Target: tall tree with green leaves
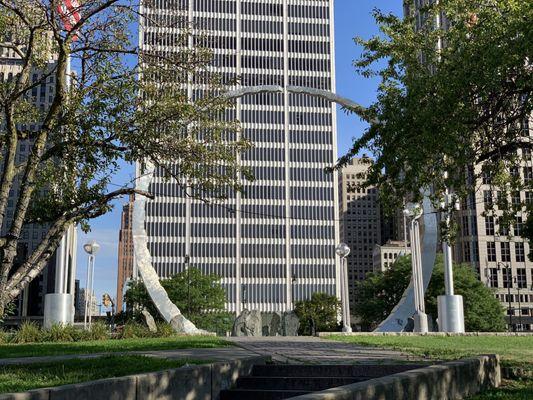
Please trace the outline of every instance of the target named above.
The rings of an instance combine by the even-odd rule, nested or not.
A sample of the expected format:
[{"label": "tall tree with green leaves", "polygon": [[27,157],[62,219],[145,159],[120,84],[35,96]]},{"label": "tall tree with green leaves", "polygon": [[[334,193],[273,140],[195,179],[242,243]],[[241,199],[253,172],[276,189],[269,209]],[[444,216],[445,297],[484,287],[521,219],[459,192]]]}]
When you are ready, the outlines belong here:
[{"label": "tall tree with green leaves", "polygon": [[300,301],[295,304],[295,312],[299,318],[300,322],[299,333],[303,335],[311,335],[317,332],[331,332],[338,331],[340,326],[337,320],[339,313],[341,304],[339,300],[336,296],[318,292],[312,294],[311,298],[306,300]]},{"label": "tall tree with green leaves", "polygon": [[[412,273],[411,258],[407,256],[398,258],[391,268],[383,272],[371,274],[365,280],[360,282],[357,289],[358,296],[354,314],[360,318],[362,326],[366,329],[372,330],[387,317],[399,301],[410,282]],[[491,289],[484,285],[470,265],[461,264],[454,266],[454,274],[455,290],[458,295],[462,295],[464,300],[465,326],[467,331],[496,332],[505,330],[504,310]],[[444,291],[444,267],[442,255],[438,255],[433,273],[427,290],[425,294],[426,312],[437,319],[437,299]]]},{"label": "tall tree with green leaves", "polygon": [[500,194],[494,205],[502,212],[499,216],[500,225],[505,228],[514,222],[516,214],[529,206],[525,199],[510,201],[514,192],[533,189],[533,177],[530,169],[532,144],[530,122],[532,112],[533,67],[531,61],[533,50],[533,2],[518,0],[440,0],[415,11],[414,1],[406,0],[408,13],[405,18],[376,11],[374,15],[381,34],[370,39],[356,38],[356,43],[363,47],[362,55],[354,62],[357,72],[366,77],[378,77],[380,81],[376,102],[367,109],[364,117],[371,125],[340,161],[340,166],[364,149],[373,153],[375,161],[370,168],[366,185],[378,186],[383,207],[390,212],[401,207],[407,197],[416,201],[422,200],[421,188],[432,188],[432,199],[439,208],[446,189],[451,188],[456,198],[463,200],[476,188],[476,182],[491,183]]},{"label": "tall tree with green leaves", "polygon": [[[135,182],[115,181],[122,162],[143,164],[147,159],[170,178],[191,185],[190,196],[223,199],[230,189],[240,189],[242,175],[247,173],[237,164],[238,154],[250,147],[248,142],[231,140],[231,133],[238,129],[238,123],[221,118],[233,104],[220,94],[226,90],[221,77],[209,72],[213,53],[203,44],[205,38],[198,34],[195,47],[189,47],[188,38],[193,31],[186,18],[159,19],[161,32],[170,27],[183,27],[175,52],[164,54],[139,50],[129,27],[138,19],[152,18],[141,14],[136,1],[98,0],[81,2],[76,11],[82,17],[67,30],[58,12],[59,0],[0,0],[0,46],[14,53],[15,74],[0,81],[0,223],[7,233],[0,238],[0,314],[42,270],[51,258],[67,227],[77,224],[88,231],[90,220],[109,212],[114,199],[133,193],[150,197],[154,193],[135,190]],[[15,260],[24,229],[32,224],[45,224],[49,231],[25,259],[15,265]],[[52,82],[50,107],[38,107],[32,91]],[[189,99],[184,87],[193,80],[202,81],[202,98]],[[7,219],[8,199],[16,181],[20,185],[14,196],[11,219]],[[24,142],[31,148],[26,159],[17,158],[17,147]],[[76,72],[67,77],[69,57]]]},{"label": "tall tree with green leaves", "polygon": [[[166,291],[170,299],[183,313],[189,319],[196,324],[199,328],[215,330],[221,326],[216,326],[217,323],[225,326],[227,332],[231,327],[231,323],[233,319],[229,313],[225,312],[226,293],[220,282],[221,277],[213,274],[204,274],[197,268],[190,268],[160,282]],[[128,310],[145,309],[157,318],[159,312],[150,297],[143,282],[139,280],[130,282],[124,298]]]}]

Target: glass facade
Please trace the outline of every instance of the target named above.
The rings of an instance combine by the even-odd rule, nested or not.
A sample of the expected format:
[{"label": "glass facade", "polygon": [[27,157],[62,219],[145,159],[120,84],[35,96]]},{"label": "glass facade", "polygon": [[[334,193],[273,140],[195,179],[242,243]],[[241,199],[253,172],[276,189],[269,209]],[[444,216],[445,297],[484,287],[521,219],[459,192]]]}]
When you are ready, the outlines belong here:
[{"label": "glass facade", "polygon": [[[335,106],[324,100],[306,95],[286,93],[265,93],[244,97],[237,101],[235,117],[242,123],[242,135],[254,143],[254,148],[241,156],[242,165],[252,168],[256,181],[246,184],[242,193],[234,193],[222,204],[207,204],[194,200],[187,200],[178,184],[166,180],[158,170],[151,187],[156,196],[147,206],[146,227],[154,266],[161,277],[169,277],[185,268],[185,256],[190,255],[190,264],[207,272],[221,275],[227,291],[229,310],[239,312],[242,308],[276,311],[291,309],[294,302],[311,296],[313,292],[337,293],[337,263],[334,250],[338,237],[336,210],[336,174],[324,173],[324,167],[332,165],[336,157]],[[307,87],[334,90],[332,0],[275,0],[269,1],[223,0],[146,0],[141,3],[144,13],[152,18],[142,19],[140,42],[145,49],[167,51],[179,29],[161,28],[154,21],[184,14],[207,36],[209,45],[213,48],[216,69],[229,78],[240,77],[241,86],[275,85]]]}]

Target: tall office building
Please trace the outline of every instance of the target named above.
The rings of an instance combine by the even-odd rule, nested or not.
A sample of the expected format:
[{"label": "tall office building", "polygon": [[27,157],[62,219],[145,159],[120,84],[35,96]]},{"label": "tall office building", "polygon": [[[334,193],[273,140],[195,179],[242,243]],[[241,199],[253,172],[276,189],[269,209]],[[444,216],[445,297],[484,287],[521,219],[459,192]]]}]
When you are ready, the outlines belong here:
[{"label": "tall office building", "polygon": [[[459,227],[458,236],[453,248],[453,258],[456,263],[469,263],[476,269],[482,282],[495,290],[495,295],[507,311],[507,321],[513,330],[533,331],[533,262],[529,260],[530,243],[521,236],[522,227],[528,215],[523,211],[516,214],[510,233],[498,225],[498,219],[503,213],[495,206],[494,212],[490,211],[500,195],[492,184],[490,176],[481,174],[481,164],[470,166],[468,177],[472,190],[468,197],[461,205],[461,209],[456,216],[456,222]],[[520,165],[511,171],[525,183],[533,181],[533,160],[529,149],[519,149]],[[422,24],[425,17],[421,9],[423,5],[435,0],[404,0],[404,10],[407,15],[414,15],[417,26]],[[512,205],[522,202],[533,203],[533,192],[526,190],[513,192],[508,200]],[[531,115],[521,122],[522,136],[531,138],[533,134],[531,127]],[[448,23],[446,16],[442,15],[441,22],[443,27],[447,29]],[[473,178],[482,175],[479,179]]]},{"label": "tall office building", "polygon": [[128,203],[123,205],[121,217],[121,227],[119,232],[118,255],[118,271],[117,278],[116,309],[119,313],[122,310],[125,285],[129,279],[133,277],[134,258],[132,228],[132,221],[134,201],[134,195],[130,195]]},{"label": "tall office building", "polygon": [[[74,293],[74,283],[76,264],[76,228],[72,226],[62,240],[58,249],[42,273],[30,283],[17,300],[15,318],[22,317],[42,317],[44,310],[44,296],[49,293]],[[35,249],[46,234],[49,226],[38,224],[26,224],[22,232],[22,236],[18,244],[15,265],[20,265]],[[0,46],[0,82],[11,82],[21,70],[23,63],[19,55],[12,49]],[[41,83],[34,86],[28,94],[35,107],[42,111],[48,109],[54,99],[55,81],[55,76],[52,74]],[[14,212],[21,184],[19,179],[15,179],[10,192],[4,222],[0,230],[2,236],[6,234],[13,219]],[[17,149],[17,163],[23,163],[32,151],[32,140],[20,140]],[[31,80],[36,83],[55,66],[55,59],[51,53],[49,59],[43,69],[31,71]],[[27,124],[19,126],[20,130],[34,131],[38,128],[38,124]],[[0,123],[0,131],[4,128]]]},{"label": "tall office building", "polygon": [[339,186],[340,235],[342,241],[350,247],[351,251],[347,258],[348,276],[350,301],[353,305],[357,299],[357,294],[355,290],[357,282],[365,279],[366,274],[373,272],[373,252],[375,244],[381,244],[381,220],[377,189],[372,187],[364,189],[357,187],[365,181],[365,175],[370,167],[372,161],[366,157],[352,159],[351,164],[344,167],[340,175]]},{"label": "tall office building", "polygon": [[[156,198],[148,203],[146,224],[153,263],[160,277],[168,277],[184,269],[186,257],[190,256],[190,265],[201,268],[204,272],[220,274],[227,291],[229,310],[239,312],[243,307],[265,311],[280,311],[292,309],[294,301],[310,297],[314,291],[338,295],[338,263],[334,251],[338,238],[336,211],[336,174],[325,173],[324,168],[336,160],[336,107],[322,99],[287,93],[251,95],[238,100],[234,115],[242,124],[242,135],[254,143],[256,147],[242,155],[242,164],[251,168],[256,178],[255,182],[247,183],[242,193],[233,193],[223,207],[187,199],[177,184],[167,182],[157,172],[152,187],[158,187]],[[331,90],[335,88],[334,65],[333,0],[271,0],[267,1],[233,0],[142,0],[142,12],[152,17],[141,20],[140,41],[141,49],[164,52],[172,50],[179,26],[172,27],[172,16],[184,15],[207,35],[214,51],[216,70],[227,75],[240,77],[242,86],[268,85],[301,86]]]}]

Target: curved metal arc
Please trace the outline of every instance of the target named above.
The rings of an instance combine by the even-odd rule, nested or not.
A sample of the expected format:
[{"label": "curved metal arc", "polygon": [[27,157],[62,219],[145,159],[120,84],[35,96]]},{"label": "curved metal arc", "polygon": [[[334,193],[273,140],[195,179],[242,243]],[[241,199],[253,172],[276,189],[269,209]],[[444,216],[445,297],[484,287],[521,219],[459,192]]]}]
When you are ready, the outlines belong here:
[{"label": "curved metal arc", "polygon": [[[135,196],[132,223],[132,233],[134,246],[135,262],[148,292],[157,309],[165,320],[172,325],[175,330],[187,334],[196,334],[205,332],[196,328],[194,324],[184,317],[178,307],[170,300],[166,291],[161,284],[159,278],[152,264],[152,260],[148,247],[148,239],[145,227],[146,207],[147,198],[143,196]],[[148,192],[155,172],[155,166],[151,163],[147,161],[145,171],[136,182],[137,189]]]},{"label": "curved metal arc", "polygon": [[[428,193],[425,193],[423,204],[424,215],[423,216],[423,230],[421,247],[422,259],[423,291],[426,291],[431,278],[435,263],[437,249],[438,229],[437,217]],[[402,297],[389,316],[376,328],[375,332],[400,332],[405,330],[408,320],[415,313],[415,306],[413,281],[411,280],[410,284],[404,292]]]},{"label": "curved metal arc", "polygon": [[[151,298],[166,321],[180,328],[186,333],[193,333],[204,332],[199,330],[181,314],[180,310],[170,300],[165,290],[161,285],[156,272],[153,266],[147,244],[147,236],[144,224],[146,198],[137,195],[134,205],[133,222],[132,220],[134,248],[137,266]],[[426,289],[432,274],[436,255],[437,229],[436,216],[428,196],[424,200],[424,209],[426,213],[424,217],[424,230],[422,245],[422,255],[424,290]],[[406,290],[402,298],[389,317],[378,327],[377,331],[403,331],[407,323],[407,318],[414,313],[414,296],[412,284]],[[295,86],[289,86],[285,89],[292,93],[301,93],[322,98],[341,105],[347,109],[361,116],[366,109],[357,103],[326,90]],[[226,93],[226,97],[232,99],[254,94],[267,93],[283,93],[285,87],[274,85],[264,85],[237,89]],[[137,182],[137,188],[148,192],[155,168],[153,164],[147,162],[145,174]]]}]

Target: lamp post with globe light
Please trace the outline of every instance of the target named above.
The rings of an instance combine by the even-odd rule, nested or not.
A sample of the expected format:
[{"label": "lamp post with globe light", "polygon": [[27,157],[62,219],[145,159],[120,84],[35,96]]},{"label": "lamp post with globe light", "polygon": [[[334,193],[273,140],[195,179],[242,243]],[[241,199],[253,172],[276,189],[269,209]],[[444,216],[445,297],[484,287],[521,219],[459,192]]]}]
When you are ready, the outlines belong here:
[{"label": "lamp post with globe light", "polygon": [[87,328],[87,323],[90,329],[92,319],[92,304],[94,281],[94,272],[95,256],[99,250],[101,246],[94,240],[87,243],[83,246],[84,250],[88,255],[87,274],[85,297],[84,327]]},{"label": "lamp post with globe light", "polygon": [[343,326],[342,331],[345,332],[352,332],[351,326],[350,315],[350,310],[348,288],[348,276],[346,262],[346,258],[350,252],[350,249],[348,245],[344,243],[340,243],[336,248],[336,253],[341,259],[341,266],[340,277],[341,291],[342,313]]}]

